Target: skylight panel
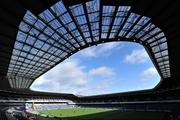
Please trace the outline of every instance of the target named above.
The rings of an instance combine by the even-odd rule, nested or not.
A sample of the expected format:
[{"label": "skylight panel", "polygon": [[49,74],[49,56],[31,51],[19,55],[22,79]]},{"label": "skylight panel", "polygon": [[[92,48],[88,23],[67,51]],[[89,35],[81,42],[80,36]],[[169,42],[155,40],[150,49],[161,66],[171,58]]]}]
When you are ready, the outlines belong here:
[{"label": "skylight panel", "polygon": [[72,22],[72,20],[69,14],[67,13],[65,14],[58,18],[60,18],[60,19],[65,25],[71,22]]},{"label": "skylight panel", "polygon": [[[60,38],[60,36],[58,34],[54,33],[52,36],[53,39],[57,40],[62,38]],[[49,38],[51,41],[55,41]],[[53,42],[52,42],[53,43]]]},{"label": "skylight panel", "polygon": [[89,25],[84,25],[80,26],[80,27],[83,33],[84,32],[88,32],[89,31],[88,26]]},{"label": "skylight panel", "polygon": [[[73,30],[72,32],[79,41],[81,45],[84,44],[82,40],[83,40],[83,36],[85,40],[85,41],[90,42],[86,39],[90,36],[89,29],[87,24],[87,20],[85,14],[84,9],[82,4],[78,4],[80,5],[75,5],[75,8],[74,6],[70,7],[70,9],[72,13],[75,18],[75,22],[76,22],[78,26],[75,26],[80,28],[79,31],[78,30]],[[80,36],[80,34],[79,32],[80,31],[82,32]],[[76,27],[75,29],[77,29]]]},{"label": "skylight panel", "polygon": [[19,30],[20,29],[25,32],[29,32],[31,28],[29,25],[23,22],[21,22],[19,26]]},{"label": "skylight panel", "polygon": [[48,9],[46,10],[39,15],[39,16],[47,22],[49,22],[55,18],[49,10]]},{"label": "skylight panel", "polygon": [[109,26],[102,26],[102,33],[106,33],[107,34]]},{"label": "skylight panel", "polygon": [[138,25],[143,26],[148,22],[150,21],[150,18],[143,16],[139,21],[137,24]]},{"label": "skylight panel", "polygon": [[[94,18],[92,21],[89,21],[93,23],[90,23],[92,35],[94,39],[94,41],[97,41],[98,40],[97,36],[99,36],[99,22],[95,22],[99,20],[99,17]],[[92,17],[94,15],[93,13]],[[89,18],[90,20],[90,15]],[[94,20],[94,21],[93,22],[93,20]]]},{"label": "skylight panel", "polygon": [[77,23],[80,25],[86,24],[87,23],[86,18],[84,15],[82,16],[80,16],[76,17]]},{"label": "skylight panel", "polygon": [[166,50],[161,52],[162,56],[164,56],[168,55],[168,51]]},{"label": "skylight panel", "polygon": [[39,51],[37,55],[40,56],[41,56],[46,53],[42,51]]},{"label": "skylight panel", "polygon": [[24,52],[29,52],[31,49],[32,48],[28,45],[24,45],[24,46],[23,48]]},{"label": "skylight panel", "polygon": [[114,38],[117,33],[117,32],[119,29],[121,25],[125,19],[125,17],[126,17],[128,12],[130,8],[131,7],[125,6],[119,6],[116,14],[114,15],[116,16],[112,27],[111,32],[109,37],[112,38]]},{"label": "skylight panel", "polygon": [[67,11],[62,1],[57,2],[55,5],[54,4],[51,8],[56,15],[59,16],[66,12],[67,12]]},{"label": "skylight panel", "polygon": [[115,7],[116,6],[103,6],[103,10],[102,25],[102,32],[101,37],[103,38],[107,38],[108,30],[109,32],[110,25],[112,21],[112,16],[114,15]]},{"label": "skylight panel", "polygon": [[18,31],[17,36],[17,40],[21,41],[25,41],[27,36],[28,35],[20,31]]},{"label": "skylight panel", "polygon": [[103,25],[109,26],[111,22],[111,17],[104,17],[102,22],[102,26]]},{"label": "skylight panel", "polygon": [[148,22],[149,22],[150,18],[144,16],[142,17],[141,18],[138,22],[133,28],[127,35],[126,37],[129,38],[131,37],[141,28]]},{"label": "skylight panel", "polygon": [[45,22],[44,24],[41,20],[37,20],[37,21],[34,25],[38,30],[42,30],[46,27]]},{"label": "skylight panel", "polygon": [[80,5],[75,5],[75,7],[71,6],[73,7],[68,7],[70,8],[72,12],[75,17],[84,15],[84,12],[82,4],[78,4]]},{"label": "skylight panel", "polygon": [[137,38],[139,38],[146,34],[147,33],[155,27],[155,25],[151,23],[149,23],[145,28],[136,35]]},{"label": "skylight panel", "polygon": [[35,55],[36,53],[37,55],[38,50],[36,48],[32,48],[30,51],[31,53]]},{"label": "skylight panel", "polygon": [[71,31],[75,30],[76,28],[75,24],[72,22],[68,24],[65,25],[69,28],[70,32]]},{"label": "skylight panel", "polygon": [[54,43],[57,43],[56,39],[54,40],[50,38],[49,39],[48,38],[46,42],[49,43],[47,45],[55,46],[54,45]]},{"label": "skylight panel", "polygon": [[[45,41],[49,38],[45,35],[43,34],[41,34],[37,37],[41,39],[39,40]],[[30,37],[34,39],[36,39],[32,37],[32,36],[28,36]],[[29,40],[30,40],[30,39],[29,38]]]},{"label": "skylight panel", "polygon": [[155,53],[160,51],[160,50],[159,46],[156,46],[152,47],[152,52],[154,52]]},{"label": "skylight panel", "polygon": [[50,46],[47,44],[45,44],[42,48],[42,50],[47,51],[48,50]]},{"label": "skylight panel", "polygon": [[127,20],[127,22],[131,23],[135,23],[136,21],[140,16],[140,15],[133,13],[131,13]]},{"label": "skylight panel", "polygon": [[[99,11],[100,7],[99,4],[99,0],[94,0],[96,1],[91,1],[86,3],[85,6],[87,10],[88,18],[90,23],[90,27],[91,31],[90,32],[92,33],[93,41],[98,41],[97,35],[98,37],[99,35],[99,24],[100,16],[99,18],[100,14]],[[90,38],[87,38],[88,41],[90,41]]]},{"label": "skylight panel", "polygon": [[16,42],[15,45],[17,49],[22,49],[23,48],[23,44],[19,42]]},{"label": "skylight panel", "polygon": [[13,50],[13,54],[18,56],[20,53],[20,51],[15,49]]},{"label": "skylight panel", "polygon": [[91,23],[91,29],[92,31],[97,30],[99,30],[99,23],[97,22],[95,23]]},{"label": "skylight panel", "polygon": [[30,54],[26,57],[29,59],[33,59],[34,57],[35,56]]},{"label": "skylight panel", "polygon": [[163,32],[160,33],[154,37],[157,39],[161,38],[165,36]]},{"label": "skylight panel", "polygon": [[82,38],[79,33],[78,30],[74,30],[73,32],[72,30],[73,35],[78,38],[81,39],[82,39]]},{"label": "skylight panel", "polygon": [[123,17],[127,16],[127,14],[131,7],[129,6],[119,6],[118,9],[116,16],[119,17]]},{"label": "skylight panel", "polygon": [[100,0],[93,0],[95,1],[90,1],[86,3],[88,13],[98,12],[100,8],[100,2],[99,4]]},{"label": "skylight panel", "polygon": [[127,34],[126,33],[133,25],[140,16],[140,15],[132,13],[131,13],[127,20],[127,21],[124,26],[120,33],[119,32],[119,36],[123,37],[127,37],[123,35]]},{"label": "skylight panel", "polygon": [[67,33],[66,29],[63,27],[61,27],[56,30],[63,35]]},{"label": "skylight panel", "polygon": [[36,17],[29,11],[27,11],[23,19],[25,21],[32,25],[37,21],[37,17]]},{"label": "skylight panel", "polygon": [[148,43],[152,43],[154,41],[159,41],[160,43],[159,39],[161,39],[165,37],[163,32],[160,33],[153,37],[149,36],[151,38],[147,40]]},{"label": "skylight panel", "polygon": [[[71,53],[72,53],[81,47],[90,46],[86,44],[99,41],[99,35],[103,39],[115,39],[119,36],[121,37],[125,37],[129,39],[136,39],[144,41],[148,45],[152,47],[152,51],[157,61],[163,61],[163,67],[169,61],[168,54],[168,48],[165,35],[162,30],[152,23],[151,24],[150,18],[143,16],[137,14],[130,11],[131,6],[114,6],[102,5],[102,12],[100,9],[100,0],[93,0],[81,4],[70,6],[64,6],[63,0],[58,2],[38,15],[35,15],[29,11],[27,11],[19,25],[19,29],[17,33],[16,41],[14,45],[13,53],[8,70],[8,75],[16,73],[15,77],[17,78],[21,75],[31,74],[30,70],[23,72],[27,69],[32,69],[34,76],[37,76],[48,70],[51,66],[46,66],[46,64],[53,65],[58,62],[65,58]],[[170,75],[169,70],[169,66],[162,71],[167,70],[162,76],[166,77]],[[23,84],[27,82],[22,80]],[[18,87],[20,86],[20,83],[17,83]],[[41,66],[41,70],[38,70],[40,66]],[[100,16],[101,11],[103,16]],[[17,72],[22,71],[21,74]]]},{"label": "skylight panel", "polygon": [[158,33],[162,31],[158,28],[156,28],[154,29],[147,34],[142,38],[142,40],[146,40],[152,36],[153,36]]},{"label": "skylight panel", "polygon": [[159,45],[160,49],[162,50],[167,49],[167,43],[163,43]]},{"label": "skylight panel", "polygon": [[103,17],[106,16],[110,16],[108,17],[113,16],[113,14],[115,10],[115,6],[103,6]]},{"label": "skylight panel", "polygon": [[123,21],[124,21],[125,17],[124,18],[122,17],[116,17],[114,21],[113,26],[111,32],[111,36],[110,34],[111,37],[109,38],[114,38],[115,36],[115,34],[118,30]]},{"label": "skylight panel", "polygon": [[52,20],[49,24],[55,29],[56,29],[62,26],[58,21],[59,20],[56,19]]},{"label": "skylight panel", "polygon": [[28,36],[26,40],[26,43],[30,45],[33,45],[36,41],[36,39],[34,37],[30,36]]},{"label": "skylight panel", "polygon": [[85,38],[90,37],[90,36],[89,32],[84,32],[84,34]]},{"label": "skylight panel", "polygon": [[47,35],[52,36],[54,32],[51,28],[47,27],[44,31],[44,33],[49,34]]},{"label": "skylight panel", "polygon": [[37,42],[33,45],[37,48],[40,48],[45,44],[41,41],[35,41]]},{"label": "skylight panel", "polygon": [[38,36],[40,32],[37,30],[33,28],[28,32],[33,36]]},{"label": "skylight panel", "polygon": [[151,47],[157,45],[161,43],[164,43],[166,40],[166,38],[164,37],[160,39],[152,42],[150,44]]}]

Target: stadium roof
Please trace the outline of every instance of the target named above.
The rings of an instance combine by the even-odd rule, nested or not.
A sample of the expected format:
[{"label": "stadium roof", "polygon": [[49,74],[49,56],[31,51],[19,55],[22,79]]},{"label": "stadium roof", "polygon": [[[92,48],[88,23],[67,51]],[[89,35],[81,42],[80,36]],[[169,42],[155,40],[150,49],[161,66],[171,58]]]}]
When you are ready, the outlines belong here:
[{"label": "stadium roof", "polygon": [[85,1],[77,0],[29,0],[25,1],[21,0],[15,0],[13,1],[8,0],[4,1],[1,1],[0,8],[0,56],[0,76],[2,83],[0,86],[1,89],[20,88],[29,88],[35,79],[75,53],[85,48],[102,43],[114,41],[125,41],[136,42],[143,45],[147,51],[162,79],[158,88],[178,86],[180,83],[178,80],[179,77],[178,70],[180,64],[178,52],[180,48],[178,47],[180,43],[179,39],[180,31],[179,27],[180,15],[176,12],[179,10],[178,5],[178,1],[162,0],[152,1],[154,0],[83,0]]}]

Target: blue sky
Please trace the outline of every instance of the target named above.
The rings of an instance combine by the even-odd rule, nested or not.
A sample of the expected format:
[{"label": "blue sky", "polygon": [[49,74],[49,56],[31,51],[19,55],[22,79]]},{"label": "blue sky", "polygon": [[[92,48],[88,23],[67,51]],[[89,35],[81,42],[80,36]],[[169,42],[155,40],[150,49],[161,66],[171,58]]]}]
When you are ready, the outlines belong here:
[{"label": "blue sky", "polygon": [[40,77],[35,81],[31,87],[32,90],[44,91],[53,92],[67,93],[71,93],[79,95],[92,95],[113,93],[138,90],[147,89],[152,88],[158,84],[160,80],[160,77],[150,59],[144,48],[140,45],[136,43],[124,42],[112,42],[110,43],[105,43],[100,45],[87,48],[73,55]]}]

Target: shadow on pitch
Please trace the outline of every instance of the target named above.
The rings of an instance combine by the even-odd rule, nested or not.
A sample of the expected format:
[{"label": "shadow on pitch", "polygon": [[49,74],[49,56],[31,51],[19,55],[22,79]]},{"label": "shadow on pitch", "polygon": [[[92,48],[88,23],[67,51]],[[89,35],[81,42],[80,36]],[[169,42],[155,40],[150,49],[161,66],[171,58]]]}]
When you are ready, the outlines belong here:
[{"label": "shadow on pitch", "polygon": [[[79,116],[71,117],[64,117],[60,118],[56,117],[52,118],[48,118],[47,120],[170,120],[170,116],[169,113],[161,112],[126,112],[128,111],[124,112],[123,112],[119,110],[113,110],[115,111],[110,111],[98,113],[91,114]],[[45,120],[47,119],[43,119],[41,120]]]}]

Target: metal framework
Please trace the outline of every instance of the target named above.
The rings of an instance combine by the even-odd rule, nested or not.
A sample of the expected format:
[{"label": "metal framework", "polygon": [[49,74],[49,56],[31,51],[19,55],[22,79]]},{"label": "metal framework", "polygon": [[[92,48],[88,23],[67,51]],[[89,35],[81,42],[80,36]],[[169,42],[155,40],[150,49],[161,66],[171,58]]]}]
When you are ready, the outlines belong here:
[{"label": "metal framework", "polygon": [[152,23],[150,18],[145,16],[140,15],[135,13],[131,10],[131,6],[121,6],[105,5],[99,0],[95,0],[82,3],[70,6],[67,7],[64,2],[60,0],[60,1],[55,4],[43,12],[38,15],[33,14],[31,11],[27,11],[20,24],[15,43],[8,70],[7,77],[12,88],[29,88],[33,81],[38,77],[44,73],[76,52],[87,47],[101,43],[113,41],[128,41],[137,42],[143,45],[147,50],[162,78],[167,78],[171,77],[167,42],[166,37],[163,31],[154,24]]}]

